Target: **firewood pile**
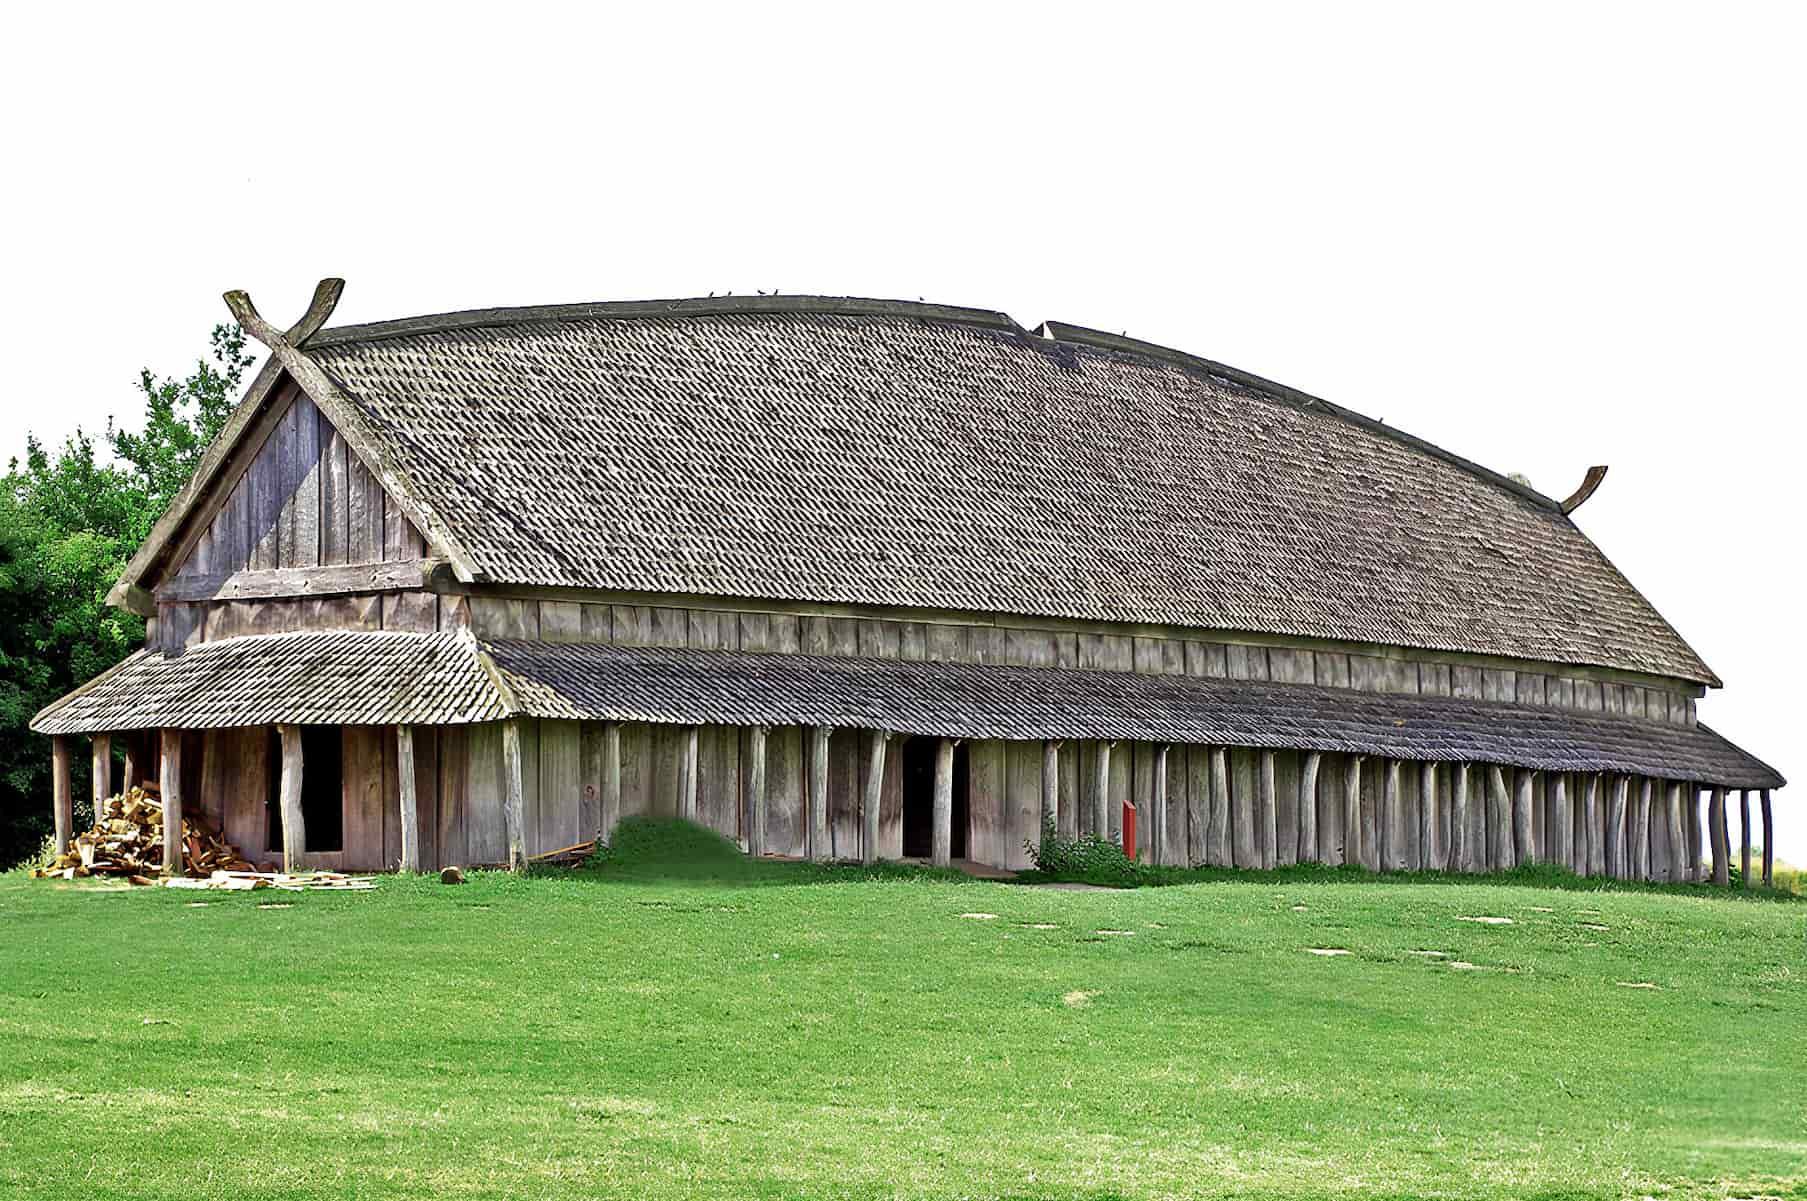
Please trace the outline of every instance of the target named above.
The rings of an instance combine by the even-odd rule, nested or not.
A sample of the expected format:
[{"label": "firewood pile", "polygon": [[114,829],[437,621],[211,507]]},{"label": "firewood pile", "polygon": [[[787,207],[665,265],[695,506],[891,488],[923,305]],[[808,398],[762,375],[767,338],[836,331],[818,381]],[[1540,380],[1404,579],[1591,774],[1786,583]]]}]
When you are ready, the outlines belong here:
[{"label": "firewood pile", "polygon": [[[46,867],[32,873],[39,878],[73,879],[94,876],[122,876],[134,884],[151,885],[163,866],[164,813],[160,799],[142,787],[134,787],[105,801],[94,827],[79,836]],[[209,878],[216,872],[250,872],[254,868],[222,835],[185,816],[183,820],[184,866],[189,877]]]}]

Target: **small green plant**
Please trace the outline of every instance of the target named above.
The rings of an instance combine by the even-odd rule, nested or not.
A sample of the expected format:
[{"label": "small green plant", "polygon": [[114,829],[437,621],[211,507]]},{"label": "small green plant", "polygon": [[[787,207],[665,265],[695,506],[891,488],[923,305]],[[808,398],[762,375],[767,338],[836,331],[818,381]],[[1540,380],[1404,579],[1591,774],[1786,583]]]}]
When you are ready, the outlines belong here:
[{"label": "small green plant", "polygon": [[1151,882],[1149,866],[1128,857],[1119,845],[1107,837],[1088,834],[1069,839],[1061,836],[1052,821],[1044,825],[1039,845],[1025,839],[1025,846],[1032,859],[1034,872],[1048,880],[1125,887],[1135,887]]}]

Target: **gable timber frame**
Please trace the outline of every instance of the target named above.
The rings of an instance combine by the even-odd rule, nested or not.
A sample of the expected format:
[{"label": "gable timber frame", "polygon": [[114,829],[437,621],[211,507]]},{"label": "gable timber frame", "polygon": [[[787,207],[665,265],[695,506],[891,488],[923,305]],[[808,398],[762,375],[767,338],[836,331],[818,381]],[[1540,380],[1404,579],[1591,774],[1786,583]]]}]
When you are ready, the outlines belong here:
[{"label": "gable timber frame", "polygon": [[300,347],[329,317],[343,290],[343,279],[326,279],[319,282],[306,314],[286,331],[280,331],[259,315],[246,293],[236,290],[225,294],[226,305],[244,330],[272,351],[242,400],[203,457],[187,485],[177,494],[107,596],[108,603],[151,618],[157,614],[156,598],[143,582],[177,561],[192,539],[191,519],[209,520],[237,481],[242,445],[260,446],[282,412],[280,382],[287,377],[319,408],[409,519],[420,530],[435,554],[445,560],[458,581],[480,583],[487,577],[436,511],[428,504],[360,409]]}]

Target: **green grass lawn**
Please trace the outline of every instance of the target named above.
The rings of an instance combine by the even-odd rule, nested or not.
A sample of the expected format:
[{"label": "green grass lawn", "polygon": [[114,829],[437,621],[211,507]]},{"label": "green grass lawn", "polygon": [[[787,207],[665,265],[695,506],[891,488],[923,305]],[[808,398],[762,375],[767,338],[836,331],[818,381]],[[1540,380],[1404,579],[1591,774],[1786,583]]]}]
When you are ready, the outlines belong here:
[{"label": "green grass lawn", "polygon": [[518,879],[481,873],[463,887],[391,877],[367,894],[201,893],[0,878],[0,1193],[60,1197],[963,1197],[1364,1196],[1668,1197],[1807,1196],[1807,905],[1796,901],[1496,884],[1332,880],[1306,872],[1118,892],[1061,891],[909,873],[747,862],[685,831],[640,826],[618,862]]}]

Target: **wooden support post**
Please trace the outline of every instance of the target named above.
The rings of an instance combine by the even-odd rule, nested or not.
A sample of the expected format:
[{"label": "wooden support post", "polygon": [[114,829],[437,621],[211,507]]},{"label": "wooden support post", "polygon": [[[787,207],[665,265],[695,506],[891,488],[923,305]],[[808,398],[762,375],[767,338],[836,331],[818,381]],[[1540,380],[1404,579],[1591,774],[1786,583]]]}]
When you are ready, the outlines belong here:
[{"label": "wooden support post", "polygon": [[1609,874],[1614,878],[1627,880],[1630,876],[1628,854],[1628,803],[1630,779],[1627,775],[1619,774],[1614,779],[1611,803],[1609,810],[1607,840]]},{"label": "wooden support post", "polygon": [[1515,787],[1513,803],[1514,865],[1532,862],[1538,858],[1538,849],[1535,844],[1532,807],[1534,795],[1535,771],[1519,767],[1515,772]]},{"label": "wooden support post", "polygon": [[607,842],[620,818],[622,779],[622,762],[620,722],[606,722],[603,727],[603,773],[599,823],[601,827],[594,833],[599,843]]},{"label": "wooden support post", "polygon": [[1390,757],[1386,762],[1386,771],[1384,779],[1383,802],[1381,813],[1383,828],[1379,833],[1381,855],[1380,868],[1386,871],[1403,870],[1407,863],[1404,846],[1403,809],[1401,782],[1401,761]]},{"label": "wooden support post", "polygon": [[1167,854],[1168,765],[1170,746],[1166,744],[1158,744],[1155,749],[1151,794],[1152,802],[1152,812],[1149,824],[1149,862],[1157,864],[1162,863]]},{"label": "wooden support post", "polygon": [[106,802],[114,793],[111,780],[111,736],[105,732],[92,735],[91,791],[93,799],[95,820],[100,822],[105,816]]},{"label": "wooden support post", "polygon": [[1317,843],[1317,780],[1321,765],[1321,752],[1311,751],[1305,757],[1299,788],[1297,805],[1298,823],[1297,862],[1317,862],[1319,858]]},{"label": "wooden support post", "polygon": [[1116,743],[1100,739],[1096,758],[1095,783],[1093,801],[1093,832],[1098,838],[1108,840],[1110,833],[1110,765],[1112,749]]},{"label": "wooden support post", "polygon": [[1345,762],[1344,795],[1344,820],[1343,865],[1361,865],[1364,861],[1362,852],[1360,795],[1363,756],[1350,755]]},{"label": "wooden support post", "polygon": [[1651,863],[1651,828],[1653,781],[1647,776],[1640,778],[1636,805],[1630,825],[1630,851],[1629,855],[1631,878],[1638,880],[1648,880],[1652,878]]},{"label": "wooden support post", "polygon": [[758,856],[766,854],[767,810],[767,726],[756,724],[749,728],[748,752],[749,766],[747,843],[749,855]]},{"label": "wooden support post", "polygon": [[1422,871],[1441,870],[1443,866],[1436,853],[1436,845],[1440,840],[1438,834],[1439,798],[1436,762],[1426,761],[1420,766],[1420,799],[1418,828],[1419,862]]},{"label": "wooden support post", "polygon": [[1231,845],[1228,753],[1226,748],[1219,746],[1210,748],[1211,800],[1207,861],[1212,867],[1230,867],[1233,859]]},{"label": "wooden support post", "polygon": [[1547,853],[1551,861],[1567,869],[1572,869],[1572,849],[1573,819],[1568,792],[1568,774],[1564,772],[1553,772],[1548,781],[1553,797],[1553,817],[1546,832],[1549,845]]},{"label": "wooden support post", "polygon": [[[160,799],[163,811],[163,874],[180,876],[185,870],[185,846],[183,836],[182,753],[182,733],[180,729],[166,728],[161,731]],[[282,786],[282,796],[284,801],[285,843],[289,788],[289,764],[288,743],[285,735]],[[295,811],[299,814],[299,765],[300,755],[298,727],[283,727],[296,730],[295,761]]]},{"label": "wooden support post", "polygon": [[1773,820],[1770,789],[1763,789],[1760,794],[1760,804],[1763,835],[1762,852],[1762,883],[1766,888],[1773,887]]},{"label": "wooden support post", "polygon": [[891,734],[883,730],[873,730],[871,737],[871,746],[863,801],[861,862],[867,865],[875,864],[878,858],[879,822],[884,782],[887,747]]},{"label": "wooden support post", "polygon": [[830,750],[832,730],[827,725],[812,726],[810,776],[810,823],[809,846],[810,859],[826,862],[830,857],[830,841],[828,815],[828,785]]},{"label": "wooden support post", "polygon": [[679,770],[680,778],[679,801],[680,815],[684,820],[695,822],[699,817],[698,794],[699,786],[698,751],[700,727],[693,725],[684,728],[684,732]]},{"label": "wooden support post", "polygon": [[1684,882],[1687,878],[1687,851],[1682,818],[1682,784],[1678,781],[1669,781],[1666,790],[1665,807],[1669,838],[1668,879],[1672,882]]},{"label": "wooden support post", "polygon": [[403,724],[396,726],[400,832],[400,871],[413,874],[420,869],[418,812],[413,737],[412,726]]},{"label": "wooden support post", "polygon": [[1511,805],[1502,767],[1498,765],[1489,765],[1489,841],[1491,849],[1490,868],[1497,871],[1509,869],[1513,864],[1513,834],[1510,823]]},{"label": "wooden support post", "polygon": [[138,730],[125,734],[124,761],[124,769],[122,791],[141,785],[144,781],[142,777],[143,759],[143,733]]},{"label": "wooden support post", "polygon": [[74,835],[73,824],[71,757],[69,737],[65,735],[54,735],[52,739],[52,786],[54,834],[57,854],[67,853]]},{"label": "wooden support post", "polygon": [[1058,832],[1059,812],[1059,755],[1061,743],[1055,740],[1044,740],[1042,752],[1041,805],[1041,821],[1037,836],[1038,844],[1043,833],[1051,828]]},{"label": "wooden support post", "polygon": [[1740,790],[1741,822],[1741,883],[1744,888],[1749,889],[1754,886],[1751,869],[1752,862],[1751,814],[1750,789]]},{"label": "wooden support post", "polygon": [[1602,778],[1598,773],[1587,776],[1583,816],[1586,841],[1585,876],[1597,876],[1603,874],[1605,861],[1603,842],[1603,823],[1600,811],[1600,787]]},{"label": "wooden support post", "polygon": [[504,815],[508,861],[510,871],[524,871],[527,862],[524,838],[524,787],[520,719],[504,721],[502,733],[504,779]]},{"label": "wooden support post", "polygon": [[1469,836],[1469,795],[1470,765],[1464,762],[1452,764],[1452,819],[1450,860],[1454,871],[1466,873],[1476,871],[1473,841]]},{"label": "wooden support post", "polygon": [[1259,850],[1260,865],[1270,871],[1277,866],[1278,858],[1276,755],[1273,750],[1265,750],[1261,753],[1259,773],[1259,807],[1261,844]]},{"label": "wooden support post", "polygon": [[1705,872],[1706,843],[1702,828],[1701,805],[1701,791],[1697,783],[1689,782],[1686,791],[1686,829],[1689,852],[1689,866],[1687,880],[1694,882],[1704,882]]},{"label": "wooden support post", "polygon": [[1711,839],[1712,865],[1712,882],[1720,887],[1729,887],[1729,851],[1726,822],[1726,789],[1717,786],[1712,789],[1709,813],[1709,831]]},{"label": "wooden support post", "polygon": [[956,741],[950,738],[941,738],[938,743],[936,755],[932,810],[932,846],[931,863],[936,866],[946,866],[951,863],[952,807],[953,777]]}]

